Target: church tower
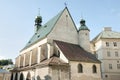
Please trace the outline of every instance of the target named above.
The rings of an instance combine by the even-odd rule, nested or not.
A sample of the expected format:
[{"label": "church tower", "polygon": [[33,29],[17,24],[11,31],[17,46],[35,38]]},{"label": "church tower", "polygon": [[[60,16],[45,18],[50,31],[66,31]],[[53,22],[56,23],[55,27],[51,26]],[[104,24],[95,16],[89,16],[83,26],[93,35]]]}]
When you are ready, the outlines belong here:
[{"label": "church tower", "polygon": [[90,45],[89,34],[90,30],[88,28],[85,23],[85,20],[83,19],[82,18],[80,22],[79,35],[79,45],[85,50],[89,52],[90,52]]}]

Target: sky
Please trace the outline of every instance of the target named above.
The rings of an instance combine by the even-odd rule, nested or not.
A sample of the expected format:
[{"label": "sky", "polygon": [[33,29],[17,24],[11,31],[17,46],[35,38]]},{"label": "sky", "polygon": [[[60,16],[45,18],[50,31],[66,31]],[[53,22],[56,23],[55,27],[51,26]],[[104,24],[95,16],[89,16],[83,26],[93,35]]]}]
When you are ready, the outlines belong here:
[{"label": "sky", "polygon": [[40,15],[41,15],[43,20],[42,24],[44,24],[49,20],[56,15],[62,10],[66,7],[65,6],[64,3],[66,2],[70,13],[77,27],[79,28],[80,24],[81,23],[79,23],[82,17],[84,20],[85,18],[87,27],[90,29],[90,41],[102,31],[103,27],[112,27],[112,30],[118,32],[120,32],[120,0],[0,0],[0,59],[11,59],[15,62],[15,58],[19,55],[19,51],[23,48],[32,36],[34,33],[34,22],[35,18],[39,13],[39,7],[40,9]]}]

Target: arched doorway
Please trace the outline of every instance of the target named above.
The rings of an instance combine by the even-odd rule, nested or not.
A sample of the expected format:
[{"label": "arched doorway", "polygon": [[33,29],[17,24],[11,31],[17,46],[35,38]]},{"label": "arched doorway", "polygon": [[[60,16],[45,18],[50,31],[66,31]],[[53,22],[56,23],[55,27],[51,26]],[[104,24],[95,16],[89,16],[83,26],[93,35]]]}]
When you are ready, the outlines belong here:
[{"label": "arched doorway", "polygon": [[18,73],[16,73],[15,76],[15,80],[18,80]]},{"label": "arched doorway", "polygon": [[30,72],[28,72],[26,80],[31,80],[31,77]]},{"label": "arched doorway", "polygon": [[20,80],[24,80],[24,76],[22,72],[20,75]]},{"label": "arched doorway", "polygon": [[10,80],[13,80],[13,74],[12,72]]}]

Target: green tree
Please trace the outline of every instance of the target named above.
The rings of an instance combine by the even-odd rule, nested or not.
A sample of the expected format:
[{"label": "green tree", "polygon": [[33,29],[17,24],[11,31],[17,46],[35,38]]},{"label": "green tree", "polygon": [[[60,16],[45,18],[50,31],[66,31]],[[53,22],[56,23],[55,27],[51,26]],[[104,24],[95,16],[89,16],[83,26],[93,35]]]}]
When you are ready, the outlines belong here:
[{"label": "green tree", "polygon": [[4,60],[0,60],[0,65],[2,66],[6,65],[13,64],[12,59],[2,59]]}]

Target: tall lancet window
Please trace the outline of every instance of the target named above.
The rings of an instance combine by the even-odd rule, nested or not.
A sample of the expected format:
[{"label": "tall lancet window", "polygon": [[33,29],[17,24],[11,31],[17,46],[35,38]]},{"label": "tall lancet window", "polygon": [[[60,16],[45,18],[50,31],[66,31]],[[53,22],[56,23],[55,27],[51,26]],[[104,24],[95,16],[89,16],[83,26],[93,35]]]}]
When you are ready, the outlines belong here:
[{"label": "tall lancet window", "polygon": [[40,57],[40,61],[43,61],[47,59],[48,57],[48,51],[47,44],[43,44],[41,47],[41,52]]},{"label": "tall lancet window", "polygon": [[82,64],[78,64],[78,73],[83,73],[83,68]]},{"label": "tall lancet window", "polygon": [[37,64],[38,56],[38,48],[34,48],[32,51],[32,56],[31,63],[32,65]]}]

